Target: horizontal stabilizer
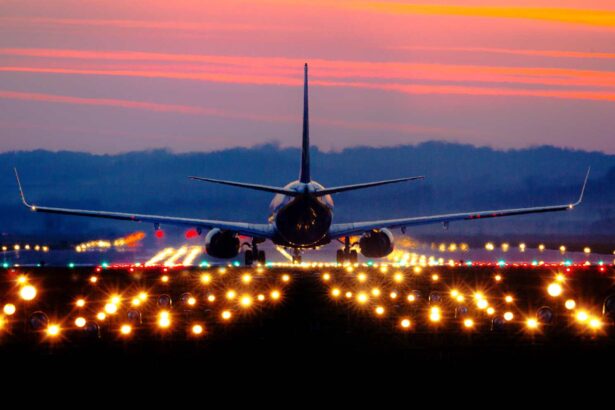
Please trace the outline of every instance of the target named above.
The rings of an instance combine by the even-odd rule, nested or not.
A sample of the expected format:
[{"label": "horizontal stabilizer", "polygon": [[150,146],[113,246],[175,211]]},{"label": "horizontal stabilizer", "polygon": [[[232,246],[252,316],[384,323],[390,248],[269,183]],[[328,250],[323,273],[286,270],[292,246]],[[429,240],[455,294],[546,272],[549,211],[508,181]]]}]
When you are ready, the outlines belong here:
[{"label": "horizontal stabilizer", "polygon": [[298,196],[299,194],[297,191],[285,189],[285,188],[276,187],[264,185],[246,183],[231,181],[215,179],[202,177],[190,176],[189,178],[194,180],[214,183],[231,186],[262,191],[286,195],[291,196]]},{"label": "horizontal stabilizer", "polygon": [[322,196],[348,191],[374,187],[390,184],[408,181],[423,179],[425,176],[416,176],[412,177],[409,177],[387,180],[365,183],[341,186],[336,187],[328,188],[314,192],[314,196]]}]

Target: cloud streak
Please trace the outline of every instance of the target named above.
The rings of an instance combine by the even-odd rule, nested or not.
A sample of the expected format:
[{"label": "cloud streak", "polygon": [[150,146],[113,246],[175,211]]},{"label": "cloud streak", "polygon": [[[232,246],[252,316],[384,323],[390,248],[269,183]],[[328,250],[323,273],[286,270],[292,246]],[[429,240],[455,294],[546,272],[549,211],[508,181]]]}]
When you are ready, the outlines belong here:
[{"label": "cloud streak", "polygon": [[398,15],[411,14],[417,15],[456,16],[490,18],[521,19],[570,24],[615,29],[615,11],[609,10],[597,10],[573,8],[518,7],[510,6],[480,6],[411,4],[395,2],[361,2],[354,5],[346,3],[350,7]]},{"label": "cloud streak", "polygon": [[[615,72],[607,71],[544,67],[519,67],[453,64],[436,64],[393,62],[374,62],[316,59],[311,61],[314,67],[312,83],[319,86],[356,88],[413,94],[533,97],[603,101],[613,101],[615,92]],[[27,65],[0,65],[0,72],[94,76],[108,76],[154,78],[222,83],[276,86],[296,86],[302,84],[297,72],[304,60],[284,58],[130,52],[102,52],[86,50],[22,49],[0,49],[0,54],[26,60]]]}]

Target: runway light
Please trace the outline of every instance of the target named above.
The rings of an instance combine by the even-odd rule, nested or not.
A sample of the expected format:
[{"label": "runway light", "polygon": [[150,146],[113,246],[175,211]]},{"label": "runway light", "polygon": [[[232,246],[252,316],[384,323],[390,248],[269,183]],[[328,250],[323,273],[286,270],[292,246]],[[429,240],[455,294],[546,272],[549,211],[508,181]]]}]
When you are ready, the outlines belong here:
[{"label": "runway light", "polygon": [[437,323],[441,321],[442,317],[440,308],[436,306],[430,308],[429,316],[429,320],[432,322]]},{"label": "runway light", "polygon": [[464,327],[469,329],[474,327],[474,322],[471,318],[467,318],[463,320]]},{"label": "runway light", "polygon": [[252,281],[252,277],[251,275],[246,273],[247,274],[242,275],[242,277],[241,279],[244,284],[248,284]]},{"label": "runway light", "polygon": [[491,315],[495,314],[495,309],[492,307],[488,307],[486,311],[487,314],[491,316]]},{"label": "runway light", "polygon": [[290,275],[286,274],[283,274],[281,278],[283,282],[289,282],[290,280]]},{"label": "runway light", "polygon": [[400,320],[400,325],[402,329],[409,329],[411,326],[411,322],[408,318],[404,318]]},{"label": "runway light", "polygon": [[55,324],[50,324],[47,329],[47,335],[51,337],[56,337],[60,335],[61,329],[59,325]]},{"label": "runway light", "polygon": [[409,294],[408,293],[407,298],[406,298],[409,303],[412,303],[416,301],[416,297],[413,293]]},{"label": "runway light", "polygon": [[74,322],[76,327],[81,328],[83,328],[84,327],[86,323],[86,319],[82,317],[77,317]]},{"label": "runway light", "polygon": [[116,305],[120,304],[121,300],[120,296],[116,295],[113,295],[110,299],[110,303]]},{"label": "runway light", "polygon": [[216,298],[215,295],[211,294],[207,297],[208,302],[212,303],[215,302]]},{"label": "runway light", "polygon": [[103,312],[98,312],[96,316],[96,318],[100,321],[104,321],[106,318],[106,314]]},{"label": "runway light", "polygon": [[120,327],[120,333],[125,336],[130,335],[132,332],[132,326],[128,324],[125,324]]},{"label": "runway light", "polygon": [[187,301],[187,304],[190,306],[195,306],[196,304],[196,298],[192,297],[189,297]]},{"label": "runway light", "polygon": [[235,291],[231,289],[226,292],[226,298],[229,300],[234,300],[237,295]]},{"label": "runway light", "polygon": [[16,307],[15,305],[11,303],[8,303],[4,305],[3,310],[4,314],[5,314],[8,316],[14,315],[16,311]]},{"label": "runway light", "polygon": [[572,299],[567,299],[565,303],[565,307],[567,310],[571,310],[575,309],[576,305],[576,302]]},{"label": "runway light", "polygon": [[257,300],[261,302],[265,300],[265,296],[262,294],[258,294],[257,296]]},{"label": "runway light", "polygon": [[400,283],[403,282],[404,278],[404,275],[402,273],[398,272],[394,274],[393,279],[396,283]]},{"label": "runway light", "polygon": [[331,294],[334,298],[338,298],[341,294],[341,290],[338,288],[334,288],[331,290]]},{"label": "runway light", "polygon": [[576,313],[576,319],[579,323],[583,323],[587,322],[589,318],[589,314],[585,311],[581,310]]},{"label": "runway light", "polygon": [[170,282],[169,281],[169,276],[167,275],[163,275],[161,278],[161,282],[166,283]]},{"label": "runway light", "polygon": [[94,284],[98,282],[98,277],[96,276],[91,276],[89,279],[90,283]]},{"label": "runway light", "polygon": [[494,280],[497,282],[501,282],[503,278],[502,277],[500,274],[498,274],[494,276]]},{"label": "runway light", "polygon": [[221,318],[226,321],[230,320],[232,317],[232,313],[228,310],[224,310],[221,314]]},{"label": "runway light", "polygon": [[24,285],[25,284],[29,281],[28,280],[27,276],[23,275],[20,275],[17,280],[18,284]]},{"label": "runway light", "polygon": [[508,311],[509,312],[505,312],[503,316],[506,321],[512,321],[514,317],[514,314],[512,312]]},{"label": "runway light", "polygon": [[77,307],[81,308],[85,306],[86,304],[86,303],[85,299],[79,298],[81,299],[78,299],[75,303]]},{"label": "runway light", "polygon": [[359,273],[357,276],[357,280],[362,283],[366,282],[367,278],[367,275],[364,273]]},{"label": "runway light", "polygon": [[557,274],[555,278],[556,282],[562,283],[565,282],[566,278],[565,275],[561,274]]},{"label": "runway light", "polygon": [[31,285],[24,285],[20,290],[19,294],[21,298],[22,299],[26,301],[30,301],[34,299],[37,295],[37,291],[35,287]]},{"label": "runway light", "polygon": [[353,295],[352,292],[348,291],[345,293],[345,297],[348,299],[352,298]]},{"label": "runway light", "polygon": [[380,316],[384,315],[385,311],[384,307],[380,306],[378,306],[374,309],[376,315]]},{"label": "runway light", "polygon": [[168,311],[160,311],[158,315],[158,325],[160,328],[165,329],[169,328],[171,324],[171,320],[170,315]]},{"label": "runway light", "polygon": [[538,328],[538,322],[536,319],[532,318],[531,318],[526,321],[526,327],[531,330],[534,330]]},{"label": "runway light", "polygon": [[206,285],[210,284],[212,280],[212,276],[209,274],[202,274],[200,277],[201,284],[202,283]]},{"label": "runway light", "polygon": [[323,281],[327,282],[328,281],[331,279],[331,275],[328,273],[324,273],[322,276]]},{"label": "runway light", "polygon": [[437,282],[439,279],[439,275],[437,274],[433,274],[432,277],[432,281]]},{"label": "runway light", "polygon": [[204,330],[203,326],[199,324],[194,324],[191,329],[192,334],[197,336],[202,334]]},{"label": "runway light", "polygon": [[479,299],[477,303],[477,307],[482,310],[486,309],[488,307],[488,303],[487,300],[483,299]]},{"label": "runway light", "polygon": [[136,307],[141,305],[142,301],[140,298],[136,297],[132,299],[131,304],[131,305]]},{"label": "runway light", "polygon": [[548,294],[553,297],[558,297],[562,294],[563,290],[562,286],[558,283],[552,283],[548,285],[547,290]]},{"label": "runway light", "polygon": [[456,298],[457,302],[460,303],[464,302],[465,298],[463,295],[459,294]]},{"label": "runway light", "polygon": [[252,297],[249,295],[243,295],[240,299],[240,303],[242,307],[247,308],[251,306],[252,304]]},{"label": "runway light", "polygon": [[117,305],[113,303],[106,303],[104,307],[105,312],[110,315],[117,313]]},{"label": "runway light", "polygon": [[459,296],[459,291],[456,289],[452,289],[454,290],[451,290],[450,294],[452,298],[457,298],[458,294]]},{"label": "runway light", "polygon": [[357,296],[357,301],[359,304],[363,304],[367,303],[369,299],[368,295],[364,292],[360,292]]},{"label": "runway light", "polygon": [[377,297],[379,297],[381,294],[381,292],[379,288],[373,288],[371,291],[372,296]]},{"label": "runway light", "polygon": [[597,330],[601,328],[602,326],[602,322],[597,318],[591,318],[589,322],[589,327],[593,330]]},{"label": "runway light", "polygon": [[272,290],[270,294],[270,298],[273,300],[279,300],[281,297],[281,293],[277,290]]}]

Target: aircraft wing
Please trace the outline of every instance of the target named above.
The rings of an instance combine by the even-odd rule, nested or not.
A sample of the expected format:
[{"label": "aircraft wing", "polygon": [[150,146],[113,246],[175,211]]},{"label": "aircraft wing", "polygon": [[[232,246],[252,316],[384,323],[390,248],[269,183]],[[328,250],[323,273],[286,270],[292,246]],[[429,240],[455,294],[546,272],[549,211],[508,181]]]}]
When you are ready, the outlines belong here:
[{"label": "aircraft wing", "polygon": [[255,224],[239,222],[212,220],[187,218],[163,216],[90,210],[85,210],[60,208],[41,206],[29,204],[26,199],[24,192],[16,169],[15,173],[20,192],[21,198],[24,205],[34,212],[38,212],[78,216],[130,221],[191,227],[209,229],[217,228],[232,231],[245,236],[270,239],[273,235],[274,231],[272,224]]},{"label": "aircraft wing", "polygon": [[413,226],[465,220],[475,220],[529,214],[553,212],[571,210],[581,203],[589,175],[589,169],[588,171],[579,198],[576,202],[567,204],[538,207],[496,210],[438,215],[395,219],[370,221],[351,223],[337,224],[333,224],[330,229],[330,238],[334,239],[346,236],[358,235],[371,230],[387,228],[392,229]]}]

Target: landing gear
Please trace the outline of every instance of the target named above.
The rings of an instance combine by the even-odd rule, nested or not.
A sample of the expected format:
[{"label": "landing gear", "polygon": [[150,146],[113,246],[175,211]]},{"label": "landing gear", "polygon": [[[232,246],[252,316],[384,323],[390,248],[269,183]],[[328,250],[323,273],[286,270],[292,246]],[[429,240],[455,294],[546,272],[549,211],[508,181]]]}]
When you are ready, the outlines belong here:
[{"label": "landing gear", "polygon": [[299,249],[293,249],[292,262],[295,264],[301,264],[302,262],[302,257],[301,253]]},{"label": "landing gear", "polygon": [[351,250],[350,238],[345,236],[344,241],[344,248],[338,250],[336,255],[338,264],[343,264],[347,262],[351,264],[354,264],[358,262],[358,252],[355,250]]},{"label": "landing gear", "polygon": [[258,242],[253,239],[251,245],[251,249],[246,250],[244,253],[244,261],[246,266],[251,266],[255,262],[259,263],[263,266],[266,262],[266,255],[264,251],[258,249]]}]

